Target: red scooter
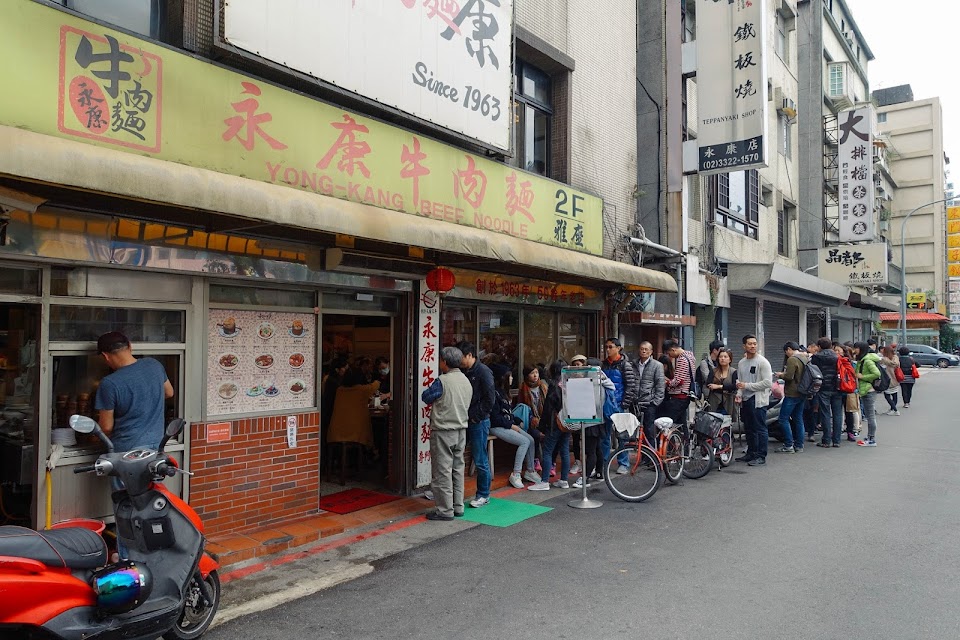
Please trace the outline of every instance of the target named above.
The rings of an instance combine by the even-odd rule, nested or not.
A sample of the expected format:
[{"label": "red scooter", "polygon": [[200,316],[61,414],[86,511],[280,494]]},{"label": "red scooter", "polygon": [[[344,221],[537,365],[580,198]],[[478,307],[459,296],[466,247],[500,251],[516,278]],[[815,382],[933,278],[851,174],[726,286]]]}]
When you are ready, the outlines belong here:
[{"label": "red scooter", "polygon": [[161,636],[166,640],[194,640],[208,629],[219,606],[221,592],[217,561],[205,552],[201,519],[188,505],[161,485],[162,480],[182,472],[174,459],[163,454],[165,443],[182,431],[185,421],[177,419],[168,425],[158,451],[144,449],[115,453],[111,441],[91,418],[72,415],[69,425],[80,433],[95,433],[108,447],[93,465],[75,468],[74,473],[92,472],[115,479],[113,497],[118,543],[123,558],[111,564],[105,540],[93,530],[76,527],[38,531],[16,526],[0,526],[0,637],[4,640],[154,640]]}]

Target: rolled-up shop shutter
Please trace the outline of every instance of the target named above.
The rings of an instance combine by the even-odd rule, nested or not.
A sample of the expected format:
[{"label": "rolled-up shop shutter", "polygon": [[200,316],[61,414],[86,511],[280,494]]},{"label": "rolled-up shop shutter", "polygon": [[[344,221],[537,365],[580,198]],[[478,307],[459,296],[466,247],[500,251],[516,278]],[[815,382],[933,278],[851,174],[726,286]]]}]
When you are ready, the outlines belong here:
[{"label": "rolled-up shop shutter", "polygon": [[798,307],[764,300],[764,354],[771,364],[774,371],[782,371],[784,362],[783,345],[789,341],[799,341],[800,311]]},{"label": "rolled-up shop shutter", "polygon": [[728,334],[726,338],[726,344],[734,351],[734,366],[743,355],[742,344],[742,339],[744,335],[757,333],[756,310],[756,299],[737,296],[731,296],[731,305],[728,315]]}]

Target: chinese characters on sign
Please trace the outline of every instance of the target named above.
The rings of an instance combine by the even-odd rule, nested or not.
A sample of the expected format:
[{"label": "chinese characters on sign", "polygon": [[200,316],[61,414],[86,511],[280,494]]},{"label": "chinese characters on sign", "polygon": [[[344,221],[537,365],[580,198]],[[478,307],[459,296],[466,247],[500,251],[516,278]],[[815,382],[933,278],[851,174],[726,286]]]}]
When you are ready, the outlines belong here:
[{"label": "chinese characters on sign", "polygon": [[960,292],[960,207],[947,207],[947,262],[948,286],[951,293],[948,310],[952,323],[960,323],[960,300],[954,300],[953,297],[956,292]]},{"label": "chinese characters on sign", "polygon": [[[0,47],[7,58],[18,55],[15,44],[29,38],[39,60],[57,60],[59,65],[12,68],[10,85],[0,95],[0,124],[31,131],[121,147],[157,158],[371,206],[486,230],[594,255],[603,255],[602,199],[545,178],[333,106],[147,42],[25,0],[12,3],[17,15],[0,23]],[[416,0],[413,8],[438,11],[429,22],[439,30],[448,28],[441,15],[459,16],[468,3],[440,0],[427,6]],[[493,3],[476,1],[457,25],[464,34],[480,29],[474,22],[498,7]],[[456,37],[459,55],[479,70],[477,60],[466,53],[465,44]],[[508,36],[508,21],[498,14],[498,39]],[[388,2],[421,21],[425,19],[396,0]],[[161,131],[162,115],[178,124]],[[22,96],[39,96],[25,110]],[[500,0],[499,8],[512,7],[512,0]],[[492,68],[491,58],[485,53],[485,68]],[[498,52],[501,68],[510,68]],[[358,10],[371,2],[357,2]]]},{"label": "chinese characters on sign", "polygon": [[510,150],[514,0],[326,0],[322,2],[299,2],[295,0],[247,0],[224,3],[223,38],[227,43],[253,56],[277,62],[295,71],[377,101],[444,128],[466,135],[487,146],[503,151]]},{"label": "chinese characters on sign", "polygon": [[819,258],[818,277],[845,285],[874,286],[888,284],[888,249],[885,243],[865,244],[848,247],[837,247],[823,248],[819,250]]},{"label": "chinese characters on sign", "polygon": [[439,352],[440,348],[438,329],[440,317],[440,300],[436,292],[430,291],[425,281],[421,281],[419,288],[420,298],[418,308],[417,358],[414,365],[415,377],[415,390],[418,406],[416,417],[417,487],[428,486],[431,480],[430,425],[431,405],[426,404],[421,397],[422,392],[430,386],[439,374]]},{"label": "chinese characters on sign", "polygon": [[874,115],[872,106],[868,106],[839,113],[839,133],[840,137],[838,161],[839,169],[839,237],[841,242],[860,241],[870,241],[876,239],[872,148],[873,144]]},{"label": "chinese characters on sign", "polygon": [[714,0],[698,0],[698,20],[697,47],[698,136],[698,169],[701,175],[766,166],[766,142],[767,84],[765,72],[765,23],[766,3],[754,0],[731,0],[725,3]]},{"label": "chinese characters on sign", "polygon": [[121,43],[109,33],[94,33],[63,25],[60,31],[60,72],[58,127],[62,133],[136,149],[155,152],[160,151],[161,139],[162,81],[162,62],[161,57]]}]

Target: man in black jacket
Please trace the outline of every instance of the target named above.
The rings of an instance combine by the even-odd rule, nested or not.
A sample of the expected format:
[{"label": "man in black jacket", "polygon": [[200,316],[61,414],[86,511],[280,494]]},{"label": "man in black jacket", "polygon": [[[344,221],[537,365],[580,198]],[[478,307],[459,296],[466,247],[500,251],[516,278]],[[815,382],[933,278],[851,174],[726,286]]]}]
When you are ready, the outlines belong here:
[{"label": "man in black jacket", "polygon": [[487,453],[487,441],[491,425],[490,414],[495,404],[495,388],[493,374],[487,366],[477,360],[475,345],[469,342],[461,342],[457,346],[463,354],[460,368],[470,382],[473,389],[473,393],[468,413],[467,439],[477,471],[477,489],[475,498],[470,502],[471,507],[478,508],[488,504],[491,482],[491,470]]},{"label": "man in black jacket", "polygon": [[820,447],[839,447],[843,430],[844,412],[844,395],[838,389],[838,357],[829,338],[824,337],[818,340],[819,351],[812,357],[810,362],[820,368],[823,378],[822,385],[817,397],[819,405],[819,420],[823,432]]}]

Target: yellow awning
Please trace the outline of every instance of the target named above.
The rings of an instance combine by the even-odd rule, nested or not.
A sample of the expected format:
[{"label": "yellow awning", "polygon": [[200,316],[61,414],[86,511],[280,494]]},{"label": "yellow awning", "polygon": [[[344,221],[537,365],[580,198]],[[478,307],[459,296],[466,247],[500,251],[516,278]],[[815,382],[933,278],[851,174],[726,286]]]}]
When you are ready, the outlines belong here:
[{"label": "yellow awning", "polygon": [[475,228],[397,212],[289,188],[74,141],[66,140],[0,125],[0,174],[138,199],[222,213],[260,221],[454,253],[532,267],[607,283],[626,285],[633,290],[676,292],[677,284],[669,274]]}]

